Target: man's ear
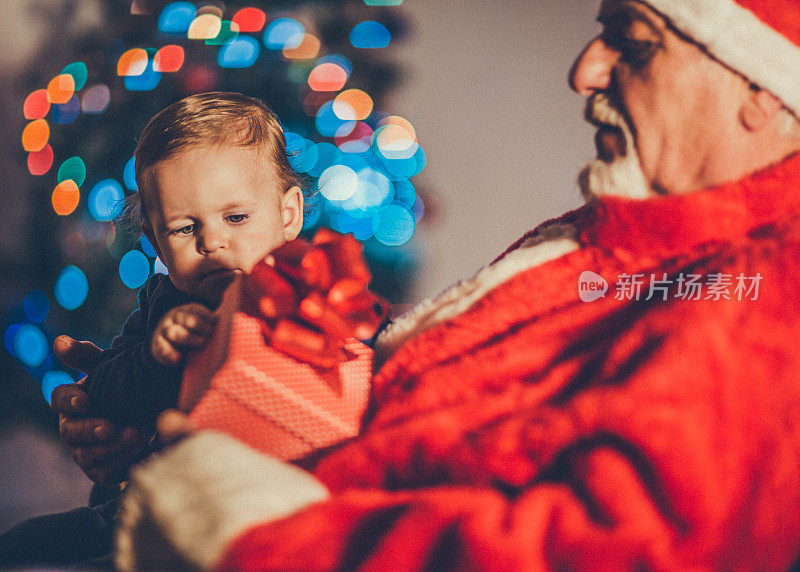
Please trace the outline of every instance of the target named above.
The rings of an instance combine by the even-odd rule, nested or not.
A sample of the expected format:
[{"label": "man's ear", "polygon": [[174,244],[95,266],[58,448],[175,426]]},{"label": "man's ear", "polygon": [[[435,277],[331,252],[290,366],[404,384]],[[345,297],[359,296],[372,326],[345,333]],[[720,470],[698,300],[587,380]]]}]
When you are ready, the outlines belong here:
[{"label": "man's ear", "polygon": [[153,247],[161,261],[164,262],[164,258],[157,242],[155,236],[152,226],[150,222],[144,219],[141,224],[142,231],[147,238],[150,243]]},{"label": "man's ear", "polygon": [[767,90],[756,87],[752,87],[741,108],[739,116],[742,123],[746,130],[753,132],[758,131],[772,122],[779,111],[783,108],[783,104],[777,97]]},{"label": "man's ear", "polygon": [[288,241],[294,240],[299,234],[302,229],[303,221],[303,212],[304,200],[302,191],[299,186],[294,186],[285,192],[281,200],[281,212],[284,238]]}]

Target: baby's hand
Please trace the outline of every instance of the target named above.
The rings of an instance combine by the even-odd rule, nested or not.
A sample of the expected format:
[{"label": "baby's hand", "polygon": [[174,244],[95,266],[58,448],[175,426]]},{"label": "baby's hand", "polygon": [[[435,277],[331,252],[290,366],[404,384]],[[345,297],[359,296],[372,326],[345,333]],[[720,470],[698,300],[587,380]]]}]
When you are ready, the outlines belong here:
[{"label": "baby's hand", "polygon": [[204,306],[197,303],[190,303],[174,308],[166,313],[159,323],[152,337],[150,349],[155,361],[165,365],[176,365],[180,363],[186,350],[204,345],[209,339],[213,333],[216,325],[217,316]]}]

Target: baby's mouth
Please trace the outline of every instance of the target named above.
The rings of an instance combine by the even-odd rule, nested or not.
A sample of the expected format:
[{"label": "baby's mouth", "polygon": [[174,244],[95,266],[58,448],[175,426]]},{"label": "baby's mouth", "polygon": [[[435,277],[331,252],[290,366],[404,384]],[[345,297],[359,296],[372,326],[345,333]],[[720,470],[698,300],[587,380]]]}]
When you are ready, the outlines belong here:
[{"label": "baby's mouth", "polygon": [[237,268],[231,268],[223,267],[221,268],[217,268],[206,271],[201,274],[201,280],[232,280],[237,275],[243,272]]}]

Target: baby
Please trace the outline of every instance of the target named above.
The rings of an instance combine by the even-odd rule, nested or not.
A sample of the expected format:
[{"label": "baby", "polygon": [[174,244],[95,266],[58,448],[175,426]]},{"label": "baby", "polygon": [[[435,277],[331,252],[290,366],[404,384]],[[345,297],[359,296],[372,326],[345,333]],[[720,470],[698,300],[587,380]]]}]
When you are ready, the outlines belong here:
[{"label": "baby", "polygon": [[302,227],[305,179],[292,169],[287,158],[284,134],[274,114],[260,101],[240,94],[219,92],[189,96],[158,113],[145,128],[135,152],[136,177],[139,190],[126,207],[126,213],[139,224],[170,273],[153,275],[139,292],[139,308],[132,313],[100,363],[84,383],[95,413],[119,423],[152,429],[159,412],[176,405],[182,374],[182,361],[189,349],[204,345],[214,330],[215,317],[212,311],[235,276],[249,271],[274,248],[296,238]]}]

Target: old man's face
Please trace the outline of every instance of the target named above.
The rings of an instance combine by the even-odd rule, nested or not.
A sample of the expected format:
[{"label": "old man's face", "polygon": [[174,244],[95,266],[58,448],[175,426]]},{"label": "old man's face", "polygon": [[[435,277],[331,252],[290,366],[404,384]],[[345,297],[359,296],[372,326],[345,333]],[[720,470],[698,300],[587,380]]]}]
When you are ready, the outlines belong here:
[{"label": "old man's face", "polygon": [[[713,179],[721,163],[730,160],[725,146],[736,133],[740,105],[750,86],[744,79],[707,55],[701,47],[682,37],[670,27],[665,19],[644,4],[633,0],[603,0],[598,20],[603,26],[602,34],[588,45],[575,63],[570,74],[570,84],[577,93],[591,98],[587,115],[598,128],[597,138],[598,159],[589,166],[587,180],[597,186],[628,185],[628,189],[592,189],[601,193],[618,192],[629,195],[683,193],[703,188],[719,182]],[[609,110],[601,110],[606,102],[616,113],[611,119]]]}]

